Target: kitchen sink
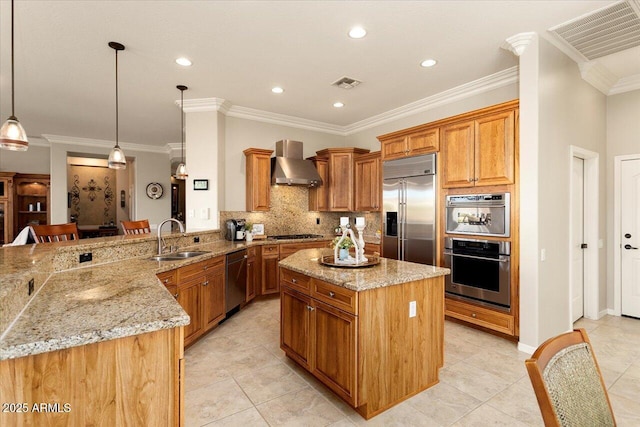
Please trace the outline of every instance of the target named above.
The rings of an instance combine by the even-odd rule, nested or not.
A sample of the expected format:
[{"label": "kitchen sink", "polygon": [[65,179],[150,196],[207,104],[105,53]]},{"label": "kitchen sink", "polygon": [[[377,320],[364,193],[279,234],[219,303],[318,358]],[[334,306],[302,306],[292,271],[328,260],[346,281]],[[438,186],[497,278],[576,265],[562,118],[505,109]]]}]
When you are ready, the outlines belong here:
[{"label": "kitchen sink", "polygon": [[149,260],[160,261],[172,261],[190,258],[203,255],[211,252],[209,251],[182,251],[180,252],[176,252],[159,255],[152,256]]}]

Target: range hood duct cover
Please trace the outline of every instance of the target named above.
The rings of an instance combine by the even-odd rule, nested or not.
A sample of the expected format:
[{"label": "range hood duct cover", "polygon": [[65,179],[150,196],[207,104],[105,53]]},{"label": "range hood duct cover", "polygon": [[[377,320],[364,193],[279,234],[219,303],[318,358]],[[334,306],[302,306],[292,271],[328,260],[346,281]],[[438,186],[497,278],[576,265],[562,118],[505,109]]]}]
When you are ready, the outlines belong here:
[{"label": "range hood duct cover", "polygon": [[316,187],[322,185],[323,183],[312,161],[303,159],[302,141],[282,140],[276,142],[276,157],[271,159],[271,168],[272,184],[303,185],[311,187]]}]

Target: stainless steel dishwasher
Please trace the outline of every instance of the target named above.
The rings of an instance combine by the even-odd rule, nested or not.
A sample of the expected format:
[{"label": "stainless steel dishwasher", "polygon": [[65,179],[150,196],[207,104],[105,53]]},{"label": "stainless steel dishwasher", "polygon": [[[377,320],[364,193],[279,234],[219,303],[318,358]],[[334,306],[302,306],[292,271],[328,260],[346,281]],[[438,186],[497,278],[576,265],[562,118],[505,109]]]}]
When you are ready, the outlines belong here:
[{"label": "stainless steel dishwasher", "polygon": [[226,254],[226,275],[225,298],[225,312],[228,313],[245,302],[247,281],[247,254],[246,249]]}]

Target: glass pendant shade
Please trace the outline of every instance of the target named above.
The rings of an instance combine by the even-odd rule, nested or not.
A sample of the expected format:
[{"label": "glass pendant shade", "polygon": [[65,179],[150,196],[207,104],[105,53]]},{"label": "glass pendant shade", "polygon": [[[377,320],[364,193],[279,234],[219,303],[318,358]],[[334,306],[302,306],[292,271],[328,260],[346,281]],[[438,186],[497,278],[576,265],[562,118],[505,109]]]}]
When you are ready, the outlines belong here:
[{"label": "glass pendant shade", "polygon": [[28,148],[28,139],[25,130],[15,116],[10,116],[0,129],[0,148],[15,151],[26,151]]},{"label": "glass pendant shade", "polygon": [[108,162],[108,167],[112,169],[126,169],[126,160],[125,156],[123,152],[117,144],[111,151],[109,155]]},{"label": "glass pendant shade", "polygon": [[176,170],[175,178],[180,180],[184,180],[188,178],[188,175],[185,163],[181,162],[178,166]]}]

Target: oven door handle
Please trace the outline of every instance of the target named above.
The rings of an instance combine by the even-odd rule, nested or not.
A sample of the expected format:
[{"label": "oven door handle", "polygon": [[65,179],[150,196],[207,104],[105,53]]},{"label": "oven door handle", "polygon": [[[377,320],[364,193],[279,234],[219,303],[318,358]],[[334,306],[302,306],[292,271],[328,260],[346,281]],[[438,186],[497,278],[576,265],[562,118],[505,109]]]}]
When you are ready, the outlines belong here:
[{"label": "oven door handle", "polygon": [[485,261],[504,262],[509,262],[509,256],[501,255],[497,258],[490,258],[474,256],[469,255],[457,254],[445,251],[443,255],[449,255],[453,257],[457,257],[473,259],[481,260]]}]

